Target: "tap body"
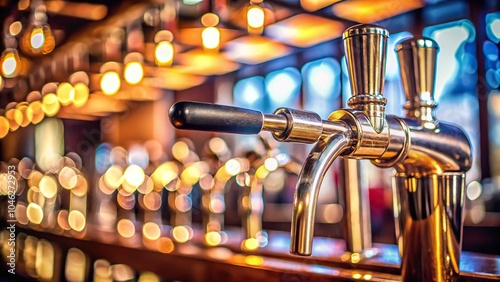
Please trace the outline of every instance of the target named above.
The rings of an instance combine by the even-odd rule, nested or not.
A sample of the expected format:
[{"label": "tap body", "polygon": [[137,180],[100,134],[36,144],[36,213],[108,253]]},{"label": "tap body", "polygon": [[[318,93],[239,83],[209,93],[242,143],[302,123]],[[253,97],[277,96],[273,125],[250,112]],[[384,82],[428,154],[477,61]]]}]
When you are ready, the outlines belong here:
[{"label": "tap body", "polygon": [[470,169],[472,162],[471,145],[465,132],[458,126],[435,120],[433,110],[436,106],[433,96],[435,60],[438,47],[434,41],[424,38],[410,39],[399,44],[397,49],[407,101],[405,118],[384,115],[386,100],[382,94],[388,31],[373,25],[359,25],[349,28],[344,34],[352,95],[348,102],[350,109],[335,110],[327,120],[322,120],[316,113],[280,108],[272,115],[264,115],[259,112],[223,106],[178,104],[171,108],[171,120],[177,128],[199,129],[203,127],[195,117],[216,110],[224,110],[245,120],[245,129],[239,129],[242,123],[210,121],[213,129],[236,133],[256,133],[262,130],[271,131],[276,140],[286,142],[315,143],[306,159],[300,172],[294,197],[291,226],[291,238],[290,253],[300,255],[311,255],[315,213],[320,187],[326,172],[337,157],[348,159],[370,159],[374,165],[386,168],[394,168],[393,197],[397,239],[402,261],[401,272],[404,281],[453,281],[458,279],[462,236],[465,172]]}]

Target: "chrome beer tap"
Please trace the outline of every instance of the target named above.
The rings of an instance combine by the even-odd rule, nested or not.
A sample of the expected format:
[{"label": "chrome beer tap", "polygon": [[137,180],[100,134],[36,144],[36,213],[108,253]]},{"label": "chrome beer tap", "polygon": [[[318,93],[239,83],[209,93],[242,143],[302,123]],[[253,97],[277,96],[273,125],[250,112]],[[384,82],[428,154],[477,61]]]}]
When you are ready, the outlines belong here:
[{"label": "chrome beer tap", "polygon": [[462,129],[454,125],[436,121],[432,115],[432,96],[433,58],[438,46],[425,40],[416,40],[412,43],[402,43],[399,56],[407,72],[403,72],[406,92],[418,93],[409,103],[411,110],[406,118],[385,115],[386,100],[382,93],[384,77],[388,31],[376,25],[356,25],[346,30],[343,35],[352,93],[348,103],[350,108],[335,111],[324,121],[315,113],[284,108],[277,109],[273,116],[256,111],[210,104],[180,102],[171,107],[170,118],[175,127],[182,129],[208,130],[248,134],[255,134],[262,130],[271,132],[276,140],[286,142],[316,143],[304,163],[298,179],[293,205],[290,253],[300,255],[311,255],[315,213],[320,187],[326,171],[337,157],[352,159],[369,159],[377,166],[394,168],[394,204],[398,233],[398,241],[402,258],[401,271],[404,280],[426,281],[431,280],[455,280],[458,276],[462,228],[463,192],[465,181],[465,172],[472,166],[471,147],[467,136]]}]

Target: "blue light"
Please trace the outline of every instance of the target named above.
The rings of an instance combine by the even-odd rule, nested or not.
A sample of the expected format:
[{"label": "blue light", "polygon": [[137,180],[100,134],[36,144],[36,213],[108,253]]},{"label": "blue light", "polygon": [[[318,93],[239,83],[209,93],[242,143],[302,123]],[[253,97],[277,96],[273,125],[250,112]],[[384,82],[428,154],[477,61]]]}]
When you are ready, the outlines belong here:
[{"label": "blue light", "polygon": [[496,72],[495,70],[491,69],[490,69],[486,71],[486,80],[489,86],[493,88],[498,88],[500,85],[499,81],[497,81]]},{"label": "blue light", "polygon": [[308,110],[315,111],[321,116],[325,118],[336,108],[338,104],[337,100],[340,94],[341,85],[340,82],[340,78],[341,68],[339,62],[332,58],[326,58],[306,63],[302,69],[302,74],[304,81],[304,88],[305,92],[304,107]]},{"label": "blue light", "polygon": [[314,93],[310,93],[319,97],[328,98],[336,98],[339,94],[337,90],[339,89],[339,84],[338,77],[340,73],[340,65],[336,60],[329,58],[311,62],[305,65],[303,71],[304,76],[307,81],[308,86],[310,86],[308,90]]},{"label": "blue light", "polygon": [[101,174],[105,172],[111,165],[110,158],[110,154],[112,147],[110,144],[106,143],[102,143],[96,148],[95,159],[95,167],[97,172]]},{"label": "blue light", "polygon": [[496,13],[491,13],[487,15],[486,16],[486,31],[488,38],[492,41],[496,43],[500,43],[500,12],[494,12]]},{"label": "blue light", "polygon": [[234,104],[237,106],[264,111],[265,110],[264,91],[264,78],[259,76],[255,76],[245,79],[241,80],[237,82],[234,88]]},{"label": "blue light", "polygon": [[489,61],[496,62],[498,59],[498,49],[496,45],[490,41],[485,41],[483,44],[483,52],[485,56]]},{"label": "blue light", "polygon": [[265,87],[269,97],[270,101],[273,106],[284,107],[297,107],[298,98],[301,82],[300,74],[298,70],[294,68],[289,67],[282,70],[272,72],[266,76],[265,83]]},{"label": "blue light", "polygon": [[127,156],[128,160],[129,165],[130,165],[134,164],[140,166],[143,170],[144,168],[145,170],[149,163],[149,157],[148,153],[144,147],[139,145],[134,145],[130,147],[128,157]]},{"label": "blue light", "polygon": [[455,22],[424,28],[424,34],[434,39],[440,45],[440,51],[437,56],[436,78],[435,91],[435,99],[438,100],[446,91],[448,86],[453,86],[456,82],[456,78],[461,67],[466,67],[464,61],[464,60],[471,59],[475,62],[475,57],[467,57],[464,47],[465,44],[474,42],[475,38],[475,32],[473,24],[467,20],[461,20]]}]

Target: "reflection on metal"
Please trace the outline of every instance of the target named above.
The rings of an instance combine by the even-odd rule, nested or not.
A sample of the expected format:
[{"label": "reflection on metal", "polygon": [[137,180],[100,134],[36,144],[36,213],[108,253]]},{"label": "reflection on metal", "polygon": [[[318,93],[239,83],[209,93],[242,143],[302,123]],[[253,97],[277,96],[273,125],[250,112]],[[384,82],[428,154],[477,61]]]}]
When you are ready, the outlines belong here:
[{"label": "reflection on metal", "polygon": [[[377,251],[371,250],[372,246],[370,214],[370,207],[368,191],[368,186],[362,175],[360,165],[360,161],[347,158],[344,162],[344,189],[342,190],[344,194],[344,201],[346,213],[344,229],[344,237],[346,241],[346,251],[351,253],[351,262],[357,261],[356,256],[352,257],[353,255],[357,255],[361,258],[370,254],[375,254]],[[364,252],[370,250],[368,253]]]},{"label": "reflection on metal", "polygon": [[[315,214],[320,186],[327,169],[337,157],[360,159],[369,159],[377,166],[395,168],[394,194],[395,212],[399,226],[398,238],[402,259],[403,280],[427,281],[457,280],[458,276],[463,216],[464,173],[470,169],[472,162],[470,142],[463,130],[454,125],[436,122],[432,114],[434,69],[437,46],[433,41],[425,39],[412,39],[401,44],[403,52],[399,54],[403,64],[406,93],[412,113],[406,118],[386,116],[384,112],[386,101],[382,94],[386,55],[387,30],[373,25],[357,25],[347,30],[344,34],[347,61],[353,94],[349,102],[350,109],[339,110],[332,113],[327,121],[322,121],[315,113],[286,109],[278,109],[272,118],[255,111],[211,105],[191,104],[174,105],[171,111],[171,121],[190,121],[194,124],[181,123],[176,127],[186,129],[195,128],[196,122],[189,119],[189,112],[174,109],[190,108],[195,111],[199,108],[208,107],[214,112],[206,111],[207,117],[223,117],[217,110],[235,111],[254,118],[249,126],[272,132],[277,141],[316,143],[307,158],[300,173],[293,204],[290,250],[292,254],[311,255],[314,231]],[[221,121],[208,119],[205,130],[216,130],[222,128]],[[359,262],[362,257],[356,252],[349,257],[351,262]],[[249,133],[244,129],[232,129],[232,133]],[[354,273],[356,279],[364,277]]]},{"label": "reflection on metal", "polygon": [[413,177],[397,174],[394,180],[394,205],[396,221],[396,232],[400,253],[402,257],[401,267],[403,280],[408,281],[417,278],[422,281],[429,281],[438,278],[448,281],[454,281],[458,279],[462,236],[465,173],[450,173],[439,175],[434,174],[429,176]]}]

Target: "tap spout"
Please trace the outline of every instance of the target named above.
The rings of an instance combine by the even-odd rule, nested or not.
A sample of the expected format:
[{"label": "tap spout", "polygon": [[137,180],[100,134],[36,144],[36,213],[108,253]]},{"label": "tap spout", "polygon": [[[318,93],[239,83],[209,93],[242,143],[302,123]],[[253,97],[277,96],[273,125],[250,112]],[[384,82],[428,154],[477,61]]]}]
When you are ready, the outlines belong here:
[{"label": "tap spout", "polygon": [[312,251],[312,243],[314,232],[315,213],[320,187],[325,174],[330,166],[337,157],[348,151],[351,147],[351,128],[346,124],[343,126],[337,126],[338,130],[327,136],[319,140],[313,148],[306,159],[298,178],[298,182],[294,197],[291,226],[291,238],[290,253],[305,256],[311,255]]}]

